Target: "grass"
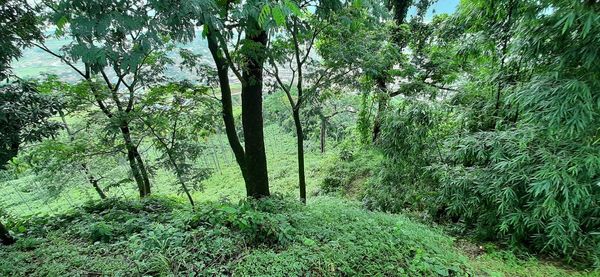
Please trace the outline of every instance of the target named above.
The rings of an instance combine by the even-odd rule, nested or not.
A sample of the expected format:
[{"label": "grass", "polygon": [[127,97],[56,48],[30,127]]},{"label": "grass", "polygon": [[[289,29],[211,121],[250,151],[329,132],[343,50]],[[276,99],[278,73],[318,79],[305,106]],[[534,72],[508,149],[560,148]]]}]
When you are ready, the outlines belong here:
[{"label": "grass", "polygon": [[[0,207],[4,207],[11,214],[19,216],[27,216],[35,214],[54,214],[59,211],[76,207],[87,201],[99,199],[93,189],[83,179],[74,186],[70,186],[62,193],[54,198],[47,197],[42,184],[36,182],[31,174],[13,181],[0,182]],[[245,189],[239,168],[235,162],[224,134],[219,134],[212,137],[207,143],[210,147],[209,153],[198,163],[213,169],[213,174],[201,184],[201,190],[193,192],[193,197],[198,201],[214,201],[226,198],[237,201],[245,196]],[[295,137],[273,124],[265,128],[266,140],[266,148],[269,164],[269,178],[273,192],[286,195],[297,195],[297,173]],[[325,173],[322,169],[324,158],[333,155],[334,153],[324,155],[318,152],[316,143],[307,142],[306,164],[307,188],[309,195],[316,192]],[[181,192],[173,174],[162,170],[158,170],[152,180],[154,192],[161,195],[172,196],[180,196]],[[133,199],[137,198],[137,190],[133,182],[117,188],[113,188],[107,193],[115,197]],[[119,173],[127,173],[127,165],[124,160],[121,165],[113,170]],[[151,157],[156,154],[146,151],[145,157]]]},{"label": "grass", "polygon": [[[194,193],[199,209],[193,212],[179,192],[171,173],[157,170],[153,181],[156,198],[138,201],[134,184],[128,184],[121,189],[111,190],[112,200],[99,202],[92,189],[84,185],[71,187],[58,198],[48,199],[40,197],[44,192],[36,188],[34,178],[28,177],[9,182],[0,187],[1,203],[13,217],[8,224],[20,240],[16,245],[0,248],[0,276],[76,276],[101,274],[119,276],[157,275],[162,276],[196,274],[200,275],[271,276],[523,276],[600,276],[597,272],[586,272],[564,269],[559,265],[532,258],[516,257],[510,252],[488,247],[483,251],[470,251],[478,246],[462,242],[433,227],[419,223],[405,216],[366,211],[357,202],[334,197],[314,196],[320,192],[322,183],[343,147],[325,154],[319,154],[316,143],[307,142],[306,162],[309,197],[308,205],[304,207],[297,203],[297,181],[295,137],[272,124],[265,129],[270,181],[273,192],[284,197],[277,197],[268,204],[233,204],[243,199],[245,192],[242,179],[223,135],[215,135],[208,143],[215,152],[199,162],[214,168],[212,176],[202,184],[203,189]],[[354,179],[343,179],[339,184],[352,188]],[[340,168],[341,172],[350,176],[345,168]],[[370,163],[359,159],[355,163]]]},{"label": "grass", "polygon": [[0,248],[0,276],[73,276],[92,275],[131,276],[180,276],[192,274],[203,276],[471,276],[599,276],[591,273],[569,271],[534,260],[520,260],[504,252],[495,251],[472,258],[457,244],[456,240],[437,229],[417,222],[405,216],[366,211],[357,202],[331,197],[311,197],[307,206],[303,206],[293,199],[276,197],[258,202],[205,202],[193,212],[181,198],[154,197],[144,200],[112,200],[84,205],[80,208],[51,217],[35,217],[10,221],[11,230],[19,230],[17,245]]}]

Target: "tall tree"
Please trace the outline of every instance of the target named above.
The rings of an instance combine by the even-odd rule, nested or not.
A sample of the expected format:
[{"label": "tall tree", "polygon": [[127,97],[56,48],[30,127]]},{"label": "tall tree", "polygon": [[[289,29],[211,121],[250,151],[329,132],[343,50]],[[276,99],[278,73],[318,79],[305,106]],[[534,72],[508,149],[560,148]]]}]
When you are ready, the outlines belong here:
[{"label": "tall tree", "polygon": [[110,0],[100,1],[61,0],[43,2],[46,9],[50,10],[47,16],[50,23],[56,26],[55,36],[72,38],[71,43],[57,51],[46,46],[43,41],[35,43],[37,47],[66,64],[88,84],[97,106],[110,121],[113,127],[120,133],[132,174],[138,187],[140,197],[145,197],[151,193],[149,173],[145,162],[138,149],[141,138],[135,138],[131,125],[132,115],[136,110],[138,94],[144,89],[162,80],[165,66],[171,62],[167,55],[169,40],[166,29],[171,19],[165,17],[154,9],[150,2],[128,0],[124,1],[114,1]]},{"label": "tall tree", "polygon": [[[259,17],[264,3],[259,1],[234,2],[230,1],[217,1],[211,2],[210,9],[201,9],[202,4],[197,5],[195,18],[190,18],[190,20],[204,26],[204,34],[208,41],[208,46],[217,70],[218,81],[221,93],[222,114],[229,143],[233,151],[245,182],[247,195],[251,197],[259,198],[270,195],[267,164],[264,139],[262,107],[264,78],[263,71],[268,40],[267,29],[259,24]],[[229,77],[230,69],[242,85],[242,111],[243,147],[235,128],[231,96],[231,89]],[[184,22],[178,22],[189,29],[195,25]]]},{"label": "tall tree", "polygon": [[[37,25],[37,20],[34,12],[29,9],[26,1],[22,0],[0,0],[0,34],[0,82],[5,80],[11,75],[10,64],[13,60],[21,57],[21,48],[29,46],[32,41],[41,38],[42,34]],[[7,114],[4,114],[1,134],[3,142],[0,151],[0,170],[4,168],[6,162],[16,155],[18,151],[20,138],[19,131],[21,127],[7,120]],[[0,221],[0,244],[9,244],[15,241]],[[1,105],[5,105],[5,101],[15,97],[13,96],[7,98],[3,95],[3,102]],[[12,92],[5,90],[4,93],[12,94]]]},{"label": "tall tree", "polygon": [[[270,21],[263,15],[261,25],[272,24],[280,28],[273,28],[275,35],[269,46],[269,62],[271,69],[267,69],[268,74],[273,76],[278,88],[284,92],[291,108],[291,112],[294,123],[297,141],[298,177],[298,183],[301,201],[306,203],[306,182],[304,158],[304,142],[305,138],[301,116],[301,109],[307,103],[309,98],[315,98],[317,92],[324,84],[328,84],[341,77],[339,72],[332,74],[328,71],[322,69],[314,59],[314,46],[321,31],[326,28],[331,14],[337,6],[327,6],[328,1],[301,1],[297,2],[285,2],[290,11],[284,18],[275,17]],[[280,67],[290,72],[292,76],[287,76],[288,80],[283,79]],[[280,8],[267,6],[262,11],[272,11]],[[308,7],[317,7],[313,14]]]}]

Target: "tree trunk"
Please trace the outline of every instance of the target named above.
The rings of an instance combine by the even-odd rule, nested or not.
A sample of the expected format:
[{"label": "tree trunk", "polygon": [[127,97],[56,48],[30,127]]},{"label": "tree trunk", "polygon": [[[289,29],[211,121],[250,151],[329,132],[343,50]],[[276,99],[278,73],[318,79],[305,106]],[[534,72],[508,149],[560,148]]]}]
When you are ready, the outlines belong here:
[{"label": "tree trunk", "polygon": [[372,143],[376,143],[378,139],[381,132],[381,126],[383,117],[387,109],[387,105],[389,100],[386,82],[383,76],[376,80],[377,84],[378,92],[377,90],[378,98],[378,104],[377,113],[375,117],[374,122],[372,136]]},{"label": "tree trunk", "polygon": [[[81,162],[80,164],[81,168],[86,176],[88,180],[98,194],[101,199],[106,199],[107,197],[103,190],[100,188],[99,184],[99,180],[95,178],[94,177],[89,170],[88,166],[85,162]],[[66,120],[65,115],[62,110],[58,110],[65,129],[69,137],[69,141],[72,142],[75,140],[74,134],[73,133],[69,127]]]},{"label": "tree trunk", "polygon": [[90,173],[86,163],[81,163],[81,166],[85,173],[87,177],[89,182],[90,182],[101,199],[106,199],[107,197],[103,190],[100,187],[97,179],[95,179],[91,173]]},{"label": "tree trunk", "polygon": [[0,244],[3,245],[10,245],[14,243],[15,241],[15,239],[11,236],[10,235],[8,231],[2,223],[0,221]]},{"label": "tree trunk", "polygon": [[296,129],[297,141],[297,150],[298,168],[299,180],[300,198],[303,203],[306,203],[306,183],[305,174],[304,155],[303,138],[304,138],[303,134],[303,130],[301,124],[299,112],[299,107],[298,109],[294,109],[293,114],[294,121]]},{"label": "tree trunk", "polygon": [[127,152],[127,157],[135,180],[138,187],[139,193],[141,198],[145,197],[149,195],[151,191],[146,169],[144,165],[138,152],[137,147],[132,141],[129,127],[127,123],[124,123],[120,128],[125,144]]},{"label": "tree trunk", "polygon": [[163,145],[165,146],[167,153],[169,159],[176,172],[176,175],[192,207],[193,209],[195,206],[195,204],[190,192],[182,176],[182,173],[176,161],[172,155],[171,154],[171,150],[167,148],[163,141]]},{"label": "tree trunk", "polygon": [[240,169],[246,184],[248,182],[246,174],[245,153],[238,136],[235,125],[235,120],[233,115],[231,90],[229,82],[229,78],[228,74],[229,68],[227,61],[223,54],[219,49],[217,38],[214,30],[211,30],[207,36],[209,49],[216,65],[220,88],[221,93],[222,115],[228,141],[233,152],[237,163]]},{"label": "tree trunk", "polygon": [[146,196],[150,194],[151,193],[150,180],[149,182],[148,170],[147,170],[144,162],[140,154],[139,153],[137,146],[136,145],[133,149],[136,161],[137,161],[138,166],[141,173],[144,186],[146,192]]},{"label": "tree trunk", "polygon": [[[265,150],[263,127],[262,100],[263,78],[263,70],[264,58],[259,52],[258,55],[247,56],[247,61],[243,69],[242,76],[242,117],[245,146],[245,160],[247,172],[246,188],[248,197],[260,198],[270,195],[268,177],[267,160]],[[252,41],[262,47],[259,51],[264,51],[267,41],[267,34],[255,22],[248,24],[257,26],[249,27],[246,31],[247,39]]]},{"label": "tree trunk", "polygon": [[320,137],[320,149],[321,153],[325,153],[326,139],[326,130],[327,122],[326,118],[322,115],[321,116]]}]

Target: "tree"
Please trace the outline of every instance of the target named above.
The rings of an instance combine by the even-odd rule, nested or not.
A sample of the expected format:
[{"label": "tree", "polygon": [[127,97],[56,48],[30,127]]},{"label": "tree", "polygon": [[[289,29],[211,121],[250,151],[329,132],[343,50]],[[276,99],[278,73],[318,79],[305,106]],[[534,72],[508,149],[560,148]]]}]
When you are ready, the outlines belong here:
[{"label": "tree", "polygon": [[[269,64],[274,69],[266,71],[275,78],[277,87],[284,92],[290,105],[296,133],[297,143],[298,173],[298,183],[301,202],[306,203],[306,183],[304,159],[304,143],[305,137],[301,117],[301,110],[310,97],[314,97],[323,84],[329,84],[341,76],[322,70],[314,70],[311,75],[313,80],[306,80],[309,66],[319,67],[312,58],[314,46],[321,31],[326,27],[329,16],[333,11],[331,7],[327,5],[329,1],[303,1],[296,3],[292,2],[286,3],[291,12],[281,20],[274,16],[279,12],[273,12],[280,7],[265,6],[263,10],[271,11],[274,15],[273,22],[266,21],[264,16],[261,25],[272,24],[281,26],[273,29],[277,32],[269,47]],[[287,64],[292,74],[288,83],[282,79],[282,73],[279,68]],[[308,11],[308,7],[317,7],[313,15]]]},{"label": "tree", "polygon": [[[42,34],[37,27],[37,20],[35,15],[31,10],[27,9],[28,5],[27,1],[17,0],[0,0],[0,38],[0,82],[6,79],[11,75],[10,68],[11,61],[20,57],[22,53],[21,48],[29,45],[34,40],[41,38]],[[2,99],[0,105],[0,122],[2,125],[0,135],[1,144],[0,153],[0,170],[3,169],[8,161],[17,155],[21,141],[21,123],[8,121],[5,105],[9,105],[8,109],[14,109],[16,103],[13,102],[17,96],[9,90],[15,89],[19,90],[20,83],[9,85],[1,88],[0,96]],[[12,244],[14,240],[0,221],[0,244]],[[28,111],[20,111],[20,115],[27,117]],[[36,101],[25,101],[31,103]]]},{"label": "tree", "polygon": [[490,2],[482,1],[463,1],[459,9],[456,29],[463,30],[458,39],[462,55],[458,56],[461,62],[466,62],[467,75],[458,94],[450,100],[461,121],[455,135],[446,139],[447,151],[442,162],[434,167],[438,168],[440,193],[439,201],[450,216],[465,222],[470,230],[474,229],[483,237],[507,240],[517,245],[525,245],[534,250],[589,263],[598,262],[598,237],[594,234],[598,227],[598,202],[600,198],[598,131],[600,127],[595,115],[599,113],[599,85],[599,50],[596,46],[600,32],[598,1],[519,1],[507,0]]},{"label": "tree", "polygon": [[200,139],[206,139],[209,135],[214,134],[214,123],[217,119],[215,100],[208,95],[209,87],[195,86],[188,82],[180,82],[153,87],[142,101],[146,108],[137,116],[150,131],[155,147],[163,154],[158,160],[173,170],[182,189],[193,207],[194,201],[191,194],[191,189],[196,188],[198,183],[207,178],[210,174],[209,169],[197,167],[196,159],[202,154],[204,149],[200,143]]},{"label": "tree", "polygon": [[[262,109],[263,77],[263,70],[267,40],[267,31],[259,25],[258,18],[260,11],[260,2],[251,1],[237,4],[229,1],[223,4],[217,3],[216,17],[204,23],[210,51],[216,66],[221,90],[221,99],[223,107],[223,115],[227,136],[245,181],[248,196],[258,198],[270,195],[267,164],[264,141]],[[228,75],[230,68],[242,84],[242,123],[245,147],[242,146],[235,130],[235,123],[233,117],[231,103],[231,92]],[[238,41],[234,47],[236,53],[230,53],[227,40],[232,39],[236,33],[240,36],[244,33],[244,38]],[[239,56],[241,60],[235,60],[232,55]]]},{"label": "tree", "polygon": [[61,102],[57,98],[39,93],[34,84],[24,81],[19,81],[0,86],[0,142],[1,146],[0,159],[0,169],[4,169],[7,163],[18,154],[20,148],[23,143],[35,142],[55,135],[56,131],[62,127],[60,123],[49,120],[52,117],[61,109]]},{"label": "tree", "polygon": [[[92,107],[94,101],[87,83],[70,84],[59,80],[57,76],[49,75],[46,79],[36,82],[37,88],[44,94],[58,97],[63,100],[63,108],[58,113],[66,134],[56,136],[51,140],[46,140],[41,143],[31,147],[25,154],[24,159],[33,170],[39,180],[45,183],[48,191],[58,192],[69,184],[68,180],[78,176],[75,172],[79,172],[95,190],[101,199],[107,199],[106,191],[111,185],[108,176],[111,168],[116,166],[113,155],[117,152],[103,133],[98,131],[103,129],[102,115],[96,116],[97,112]],[[84,121],[74,121],[67,118],[83,117]],[[105,183],[104,189],[101,185],[101,181]]]},{"label": "tree", "polygon": [[30,46],[33,41],[41,39],[42,35],[41,31],[37,27],[37,20],[36,15],[29,7],[27,1],[21,0],[0,0],[0,26],[3,26],[0,30],[0,81],[6,79],[10,74],[10,64],[13,59],[19,59],[22,53],[21,50],[24,47]]},{"label": "tree", "polygon": [[[389,100],[382,99],[387,97],[387,83],[391,77],[387,71],[391,70],[395,64],[403,60],[404,56],[399,49],[392,41],[391,30],[395,30],[392,24],[382,24],[381,19],[387,17],[387,11],[381,12],[382,8],[377,6],[371,7],[364,7],[352,5],[336,13],[330,21],[331,25],[322,31],[317,49],[319,54],[323,59],[323,65],[331,73],[343,72],[346,76],[335,83],[339,86],[352,91],[358,91],[366,96],[373,94],[378,104],[378,109],[382,111]],[[363,142],[372,141],[379,131],[378,122],[383,114],[376,113],[374,121],[365,117],[359,125]],[[365,109],[370,109],[371,105],[365,105]],[[372,111],[364,111],[364,113],[370,115]],[[406,34],[405,28],[400,29]],[[369,99],[364,98],[366,104]]]},{"label": "tree", "polygon": [[[150,194],[151,190],[148,170],[138,148],[140,138],[135,139],[131,127],[132,114],[136,111],[137,96],[142,90],[162,80],[165,66],[171,62],[166,53],[168,49],[169,37],[166,30],[169,19],[152,7],[152,3],[129,0],[125,1],[105,1],[93,2],[74,0],[62,0],[60,1],[45,1],[44,4],[50,11],[47,17],[56,28],[55,35],[59,37],[71,37],[74,41],[57,52],[49,48],[41,41],[34,44],[38,48],[59,59],[73,70],[88,84],[97,106],[110,121],[112,126],[120,132],[131,171],[138,187],[140,198]],[[78,67],[78,62],[83,63],[83,68]]]}]

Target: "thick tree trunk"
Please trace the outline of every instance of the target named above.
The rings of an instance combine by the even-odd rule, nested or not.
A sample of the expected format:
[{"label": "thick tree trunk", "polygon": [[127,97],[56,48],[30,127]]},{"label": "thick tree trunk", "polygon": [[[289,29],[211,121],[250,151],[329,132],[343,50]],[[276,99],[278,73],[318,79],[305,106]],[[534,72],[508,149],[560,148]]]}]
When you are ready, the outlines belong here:
[{"label": "thick tree trunk", "polygon": [[11,236],[10,235],[8,231],[2,223],[0,221],[0,244],[3,245],[10,245],[14,243],[15,241],[15,239]]},{"label": "thick tree trunk", "polygon": [[293,112],[293,116],[296,129],[297,141],[297,152],[298,166],[299,182],[300,198],[303,203],[306,203],[306,188],[305,167],[304,162],[303,131],[300,119],[299,110],[295,109]]},{"label": "thick tree trunk", "polygon": [[228,74],[229,68],[227,61],[223,54],[219,49],[218,42],[214,31],[210,31],[207,37],[209,49],[216,65],[219,82],[221,93],[222,115],[226,134],[231,148],[242,173],[245,183],[248,183],[246,171],[245,154],[236,131],[235,122],[232,106],[232,97]]},{"label": "thick tree trunk", "polygon": [[150,193],[150,186],[146,168],[145,167],[138,152],[137,147],[132,141],[129,127],[127,123],[124,123],[120,128],[124,141],[127,152],[127,156],[130,166],[133,175],[135,180],[138,187],[139,193],[141,198],[148,196]]},{"label": "thick tree trunk", "polygon": [[[270,195],[268,178],[267,161],[265,150],[263,127],[262,102],[263,76],[263,70],[264,58],[259,53],[255,56],[249,56],[242,73],[242,117],[245,146],[245,160],[247,172],[246,188],[248,197],[260,198]],[[266,47],[267,39],[267,34],[257,26],[254,28],[250,27],[246,32],[247,38],[262,47]],[[254,25],[258,25],[255,21]],[[258,51],[265,51],[261,49]]]}]

